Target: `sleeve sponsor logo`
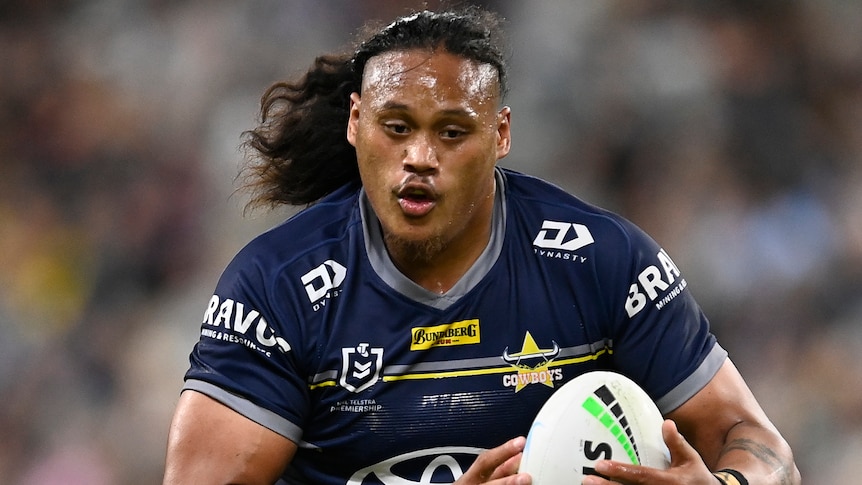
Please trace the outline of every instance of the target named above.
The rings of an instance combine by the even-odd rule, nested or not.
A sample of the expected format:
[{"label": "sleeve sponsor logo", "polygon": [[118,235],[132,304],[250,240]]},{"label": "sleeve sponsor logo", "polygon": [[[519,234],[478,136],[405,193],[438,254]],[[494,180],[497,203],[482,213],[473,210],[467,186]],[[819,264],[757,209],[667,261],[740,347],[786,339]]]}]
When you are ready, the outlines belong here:
[{"label": "sleeve sponsor logo", "polygon": [[277,335],[260,313],[254,309],[246,309],[244,304],[230,299],[223,300],[217,295],[213,295],[209,303],[202,322],[205,326],[201,330],[202,336],[244,345],[270,356],[273,348],[283,353],[290,351],[291,347],[285,339]]},{"label": "sleeve sponsor logo", "polygon": [[635,282],[630,285],[629,292],[626,299],[625,308],[629,317],[633,317],[643,310],[651,302],[656,302],[656,307],[659,311],[668,303],[679,295],[687,286],[685,279],[680,278],[681,274],[678,268],[664,249],[661,249],[657,255],[658,265],[650,265],[640,272]]},{"label": "sleeve sponsor logo", "polygon": [[411,342],[410,351],[426,350],[435,347],[464,345],[480,343],[480,331],[478,318],[451,323],[427,327],[414,327],[411,331]]}]

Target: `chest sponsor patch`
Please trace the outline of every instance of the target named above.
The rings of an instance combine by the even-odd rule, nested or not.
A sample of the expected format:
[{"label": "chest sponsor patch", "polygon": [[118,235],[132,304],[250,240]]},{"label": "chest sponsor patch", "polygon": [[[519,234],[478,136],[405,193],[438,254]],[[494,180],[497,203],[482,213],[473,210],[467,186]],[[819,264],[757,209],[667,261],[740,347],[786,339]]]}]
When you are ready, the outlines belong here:
[{"label": "chest sponsor patch", "polygon": [[480,341],[479,319],[470,319],[451,323],[425,327],[415,327],[411,329],[411,351],[426,350],[435,347],[465,345],[479,343]]}]

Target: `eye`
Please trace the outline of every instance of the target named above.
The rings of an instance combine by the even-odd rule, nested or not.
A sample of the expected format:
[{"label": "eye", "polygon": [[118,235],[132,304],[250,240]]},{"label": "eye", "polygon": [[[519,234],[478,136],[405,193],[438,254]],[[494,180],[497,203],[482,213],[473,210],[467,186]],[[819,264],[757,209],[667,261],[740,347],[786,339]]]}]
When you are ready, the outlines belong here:
[{"label": "eye", "polygon": [[410,132],[409,126],[402,122],[391,121],[383,123],[384,130],[392,134],[397,135],[402,135],[406,134]]},{"label": "eye", "polygon": [[446,128],[440,132],[441,137],[445,139],[452,140],[457,139],[463,136],[467,133],[465,130],[458,128]]}]

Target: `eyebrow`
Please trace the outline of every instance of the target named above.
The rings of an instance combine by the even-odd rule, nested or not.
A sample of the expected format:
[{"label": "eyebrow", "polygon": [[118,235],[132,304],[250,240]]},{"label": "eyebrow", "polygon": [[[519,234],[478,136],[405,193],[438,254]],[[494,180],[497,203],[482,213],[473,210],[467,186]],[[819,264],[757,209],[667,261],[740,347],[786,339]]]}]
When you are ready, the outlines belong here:
[{"label": "eyebrow", "polygon": [[[387,101],[381,106],[381,111],[403,111],[408,112],[411,110],[409,106],[403,103],[392,101]],[[453,116],[473,118],[475,117],[470,111],[459,108],[454,108],[450,109],[446,109],[439,112],[438,114],[444,116]]]},{"label": "eyebrow", "polygon": [[387,101],[381,106],[381,111],[387,111],[391,110],[400,111],[408,111],[409,107],[405,104],[392,101]]}]

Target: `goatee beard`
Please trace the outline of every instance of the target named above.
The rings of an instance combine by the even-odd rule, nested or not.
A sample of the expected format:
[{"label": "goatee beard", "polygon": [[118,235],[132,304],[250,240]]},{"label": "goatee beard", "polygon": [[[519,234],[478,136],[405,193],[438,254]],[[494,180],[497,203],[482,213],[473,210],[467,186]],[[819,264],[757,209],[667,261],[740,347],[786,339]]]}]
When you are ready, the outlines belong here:
[{"label": "goatee beard", "polygon": [[445,249],[446,245],[443,239],[439,236],[435,236],[421,240],[410,240],[402,238],[392,234],[385,234],[384,239],[385,245],[393,260],[402,261],[408,263],[413,263],[426,264],[431,262]]}]

